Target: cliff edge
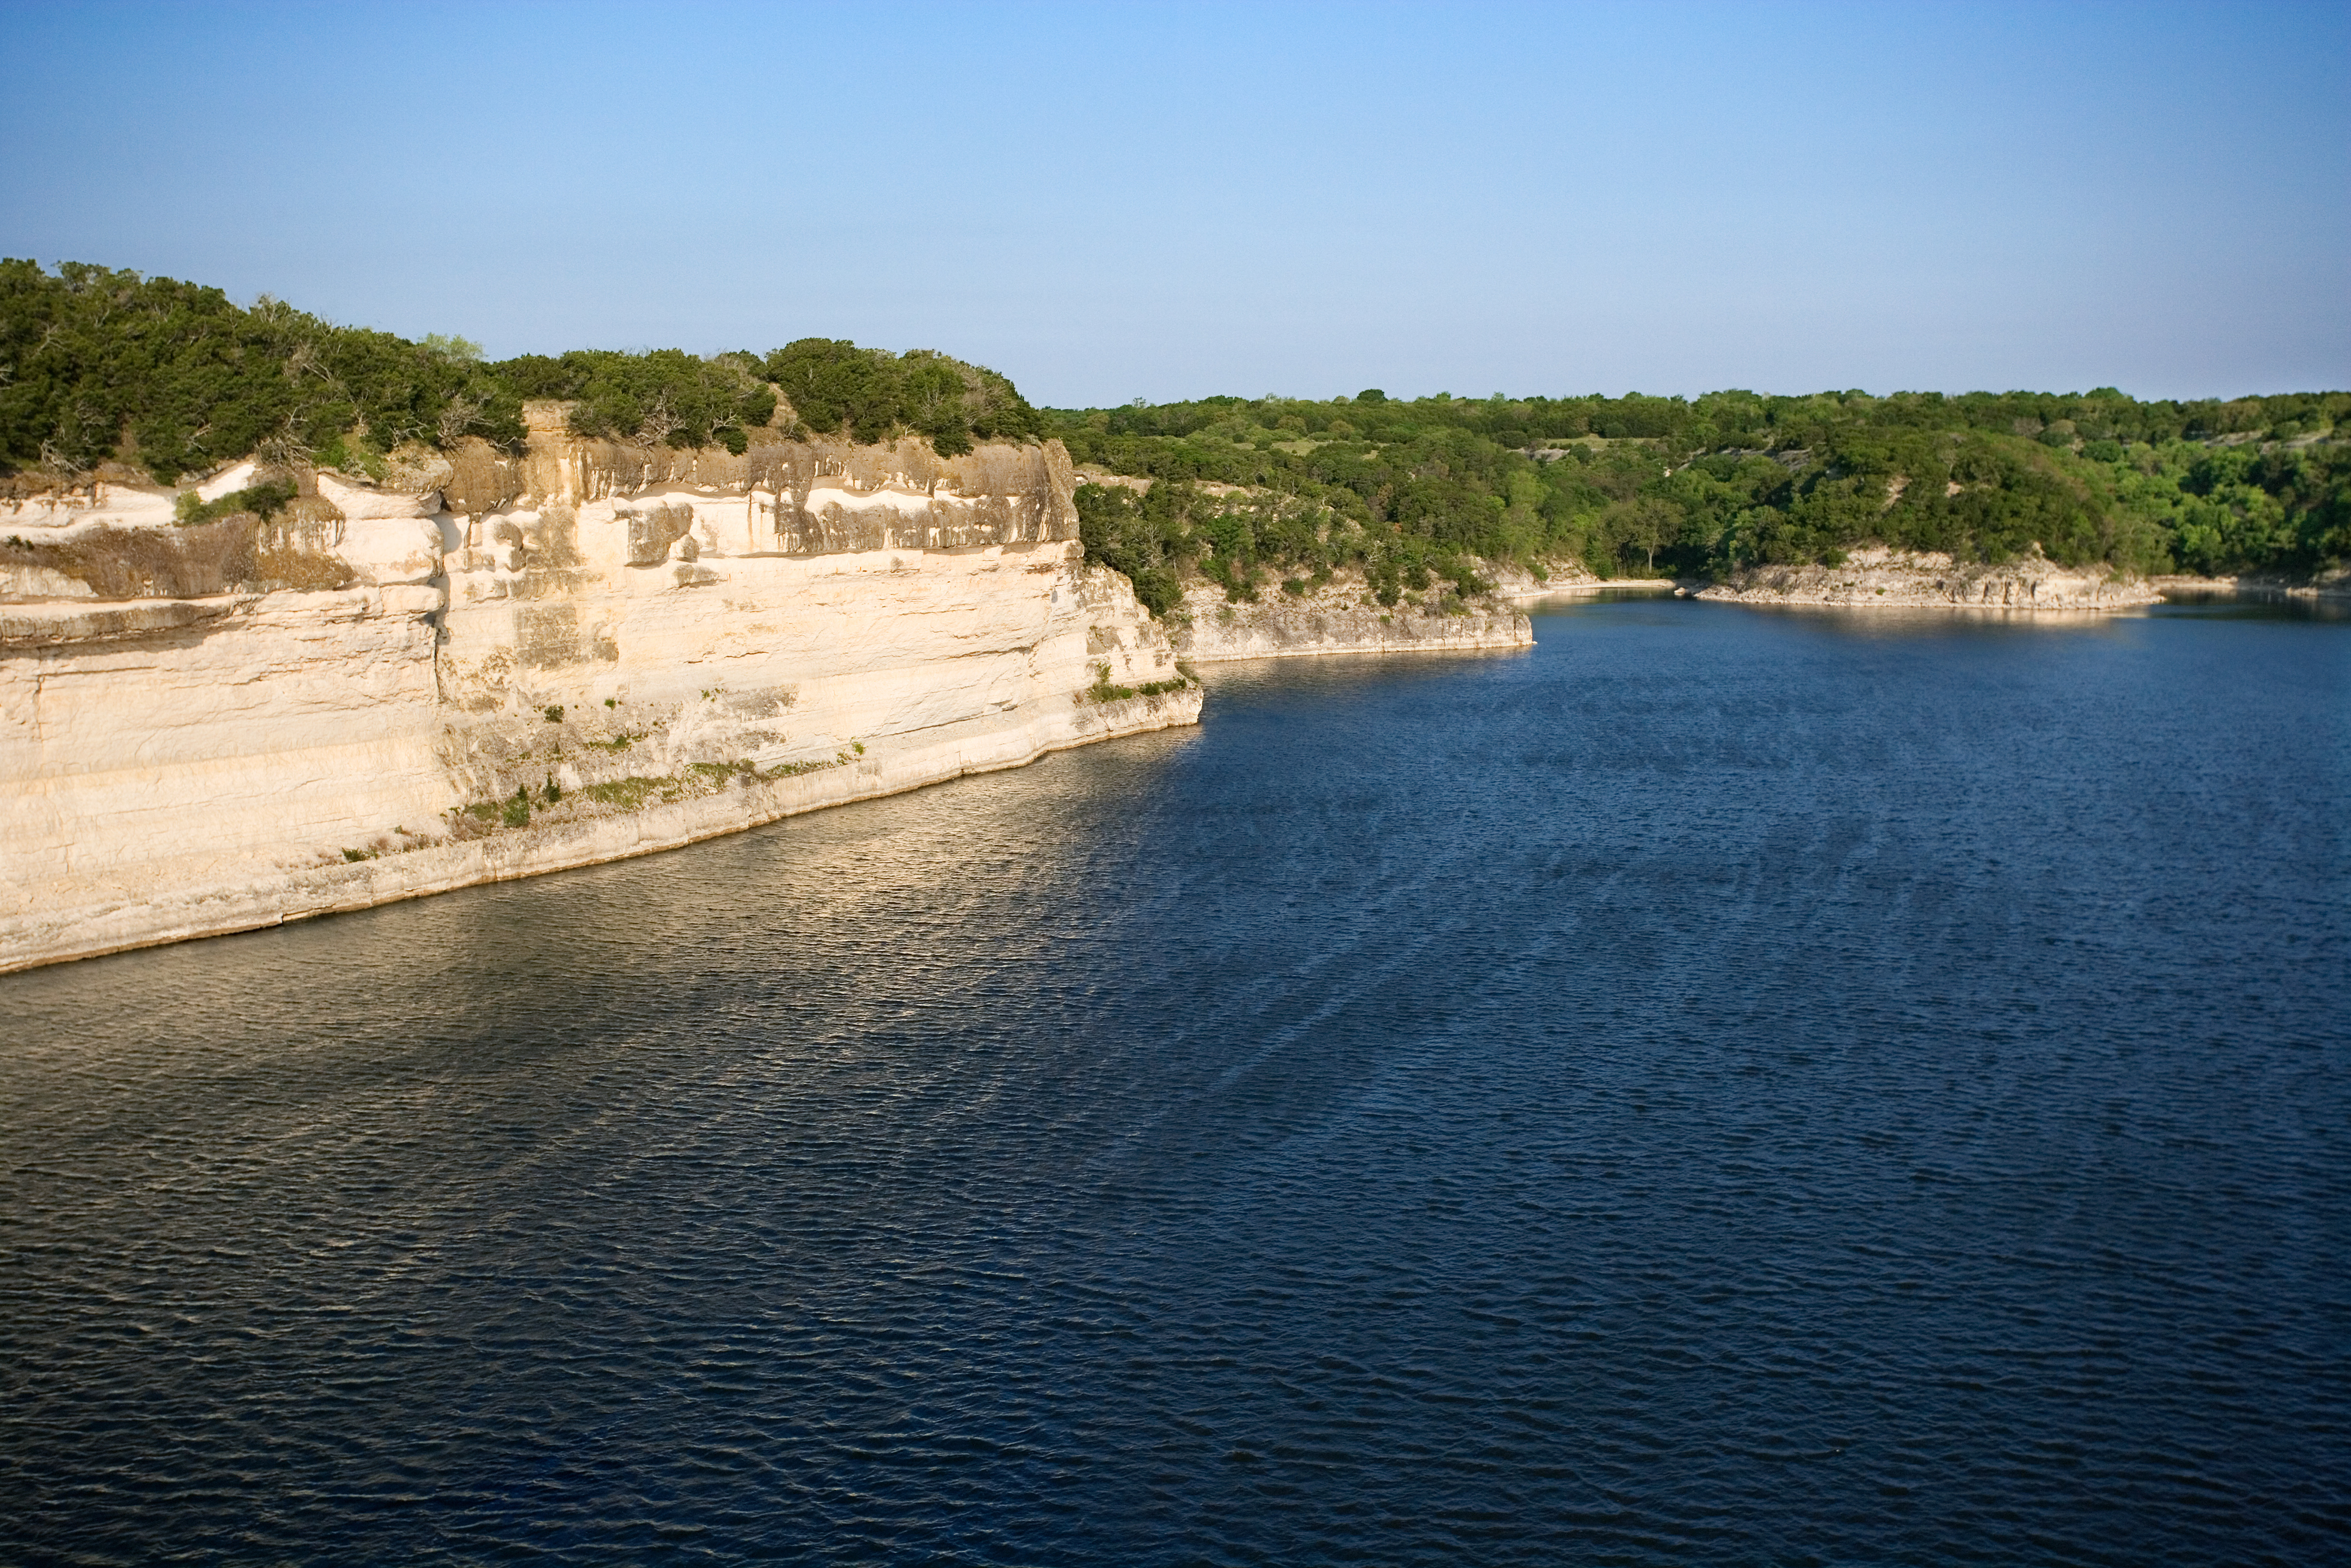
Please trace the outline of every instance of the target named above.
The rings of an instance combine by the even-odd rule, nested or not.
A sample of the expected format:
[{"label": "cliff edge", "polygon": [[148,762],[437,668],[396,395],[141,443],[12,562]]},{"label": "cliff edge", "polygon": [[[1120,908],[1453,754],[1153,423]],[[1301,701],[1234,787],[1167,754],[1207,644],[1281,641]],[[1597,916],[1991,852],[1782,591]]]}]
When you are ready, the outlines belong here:
[{"label": "cliff edge", "polygon": [[[535,408],[526,450],[504,455],[476,442],[382,478],[302,471],[285,479],[298,495],[273,512],[187,525],[191,504],[163,487],[103,482],[6,504],[0,530],[0,971],[228,931],[669,848],[805,810],[1026,762],[1059,747],[1197,720],[1202,694],[1123,577],[1082,560],[1067,459],[1058,446],[989,446],[947,460],[915,441],[878,447],[768,438],[741,454],[588,441],[568,434],[559,409]],[[198,487],[198,499],[231,505],[269,479],[246,464]]]}]

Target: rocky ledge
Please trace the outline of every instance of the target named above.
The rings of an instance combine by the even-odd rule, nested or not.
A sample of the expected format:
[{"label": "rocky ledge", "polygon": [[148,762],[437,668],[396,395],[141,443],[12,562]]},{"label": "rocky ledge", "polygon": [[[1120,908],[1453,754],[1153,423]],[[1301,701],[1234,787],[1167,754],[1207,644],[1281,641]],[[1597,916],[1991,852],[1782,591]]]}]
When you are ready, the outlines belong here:
[{"label": "rocky ledge", "polygon": [[1334,653],[1505,649],[1533,645],[1531,622],[1525,613],[1489,595],[1463,601],[1443,582],[1384,606],[1358,573],[1343,572],[1301,596],[1272,588],[1254,601],[1229,601],[1220,586],[1201,580],[1188,587],[1182,605],[1165,616],[1173,650],[1179,658],[1194,662]]},{"label": "rocky ledge", "polygon": [[2032,612],[2112,612],[2158,602],[2162,592],[2146,579],[2116,575],[2105,567],[2067,568],[2035,554],[1998,564],[1956,563],[1947,555],[1876,548],[1854,551],[1842,564],[1753,568],[1708,588],[1677,590],[1702,600],[1767,604],[1989,609]]}]

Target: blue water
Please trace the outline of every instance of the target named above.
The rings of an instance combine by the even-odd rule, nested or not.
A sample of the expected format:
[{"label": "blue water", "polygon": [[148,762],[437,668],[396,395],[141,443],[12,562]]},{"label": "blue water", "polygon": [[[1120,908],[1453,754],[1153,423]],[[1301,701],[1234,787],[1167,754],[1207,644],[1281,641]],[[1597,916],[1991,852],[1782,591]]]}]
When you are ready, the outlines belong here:
[{"label": "blue water", "polygon": [[2351,1528],[2351,622],[2225,605],[2064,622],[1790,613],[1646,599],[1544,614],[1532,653],[1239,666],[1215,674],[1206,723],[634,862],[0,979],[0,1560],[15,1563],[742,1561],[1016,1563],[2310,1563],[2344,1560]]}]

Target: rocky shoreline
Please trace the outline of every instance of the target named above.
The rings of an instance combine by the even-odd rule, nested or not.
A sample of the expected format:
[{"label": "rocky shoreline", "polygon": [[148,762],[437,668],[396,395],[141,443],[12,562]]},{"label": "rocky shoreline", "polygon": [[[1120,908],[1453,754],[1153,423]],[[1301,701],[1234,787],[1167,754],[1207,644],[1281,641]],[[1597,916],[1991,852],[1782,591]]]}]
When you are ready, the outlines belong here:
[{"label": "rocky shoreline", "polygon": [[2117,574],[2103,567],[2066,568],[2036,554],[2000,564],[1958,563],[1947,555],[1874,548],[1853,551],[1842,564],[1758,567],[1710,586],[1677,588],[1677,594],[1710,601],[1865,608],[1931,607],[2037,612],[2110,612],[2159,602],[2163,592],[2151,580]]},{"label": "rocky shoreline", "polygon": [[1580,562],[1549,562],[1541,578],[1526,569],[1517,567],[1486,568],[1495,583],[1494,598],[1517,601],[1580,596],[1613,591],[1665,591],[1677,587],[1676,580],[1666,578],[1602,578],[1588,571]]},{"label": "rocky shoreline", "polygon": [[1123,576],[1085,559],[1060,447],[989,445],[949,463],[914,444],[865,447],[766,439],[745,451],[622,448],[570,435],[557,407],[534,407],[530,443],[511,455],[469,441],[423,471],[381,480],[297,469],[271,509],[193,521],[199,506],[273,497],[249,462],[185,491],[116,479],[10,503],[0,611],[0,971],[233,931],[663,850],[807,810],[1027,762],[1057,748],[1196,721],[1202,695]]},{"label": "rocky shoreline", "polygon": [[822,809],[908,791],[967,775],[1022,767],[1057,750],[1197,722],[1203,694],[1196,684],[1181,691],[1077,705],[1068,714],[970,722],[927,742],[878,745],[835,766],[771,779],[738,775],[696,797],[624,809],[596,809],[467,840],[398,845],[323,864],[228,868],[214,879],[187,878],[146,887],[97,880],[74,895],[0,915],[0,973],[163,944],[259,929],[444,893],[665,852]]},{"label": "rocky shoreline", "polygon": [[1525,613],[1490,595],[1462,601],[1445,584],[1401,596],[1393,606],[1381,605],[1359,573],[1342,572],[1302,596],[1274,589],[1253,601],[1230,601],[1215,583],[1197,580],[1187,589],[1182,604],[1165,616],[1172,648],[1179,658],[1195,663],[1321,654],[1449,652],[1524,648],[1533,645],[1532,623]]}]

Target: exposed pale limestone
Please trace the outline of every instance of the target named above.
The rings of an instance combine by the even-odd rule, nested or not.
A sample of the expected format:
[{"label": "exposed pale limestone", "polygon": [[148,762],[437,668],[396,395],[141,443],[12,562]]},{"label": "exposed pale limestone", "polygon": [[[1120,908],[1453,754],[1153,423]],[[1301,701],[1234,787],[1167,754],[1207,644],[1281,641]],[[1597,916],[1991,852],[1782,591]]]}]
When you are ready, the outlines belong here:
[{"label": "exposed pale limestone", "polygon": [[1843,564],[1756,568],[1694,593],[1701,600],[1811,605],[1970,608],[2034,612],[2110,612],[2158,602],[2161,592],[2146,580],[2115,575],[2105,567],[2064,568],[2035,553],[2000,565],[1956,564],[1948,555],[1873,548],[1853,551]]},{"label": "exposed pale limestone", "polygon": [[0,945],[10,962],[68,955],[25,944],[26,920],[93,904],[135,905],[157,895],[246,878],[291,853],[312,859],[320,846],[368,840],[400,824],[431,829],[450,797],[436,755],[430,589],[138,602],[50,618],[52,628],[80,634],[19,646],[16,614],[1,622],[11,635],[0,666],[0,843],[6,872],[0,906]]},{"label": "exposed pale limestone", "polygon": [[[81,529],[96,528],[161,528],[172,524],[175,496],[165,486],[99,480],[68,490],[0,500],[0,531],[29,537],[67,537]],[[220,488],[217,483],[198,488]],[[239,467],[249,474],[250,465]]]},{"label": "exposed pale limestone", "polygon": [[1499,599],[1518,601],[1595,594],[1616,591],[1666,591],[1676,586],[1672,579],[1637,578],[1604,579],[1593,574],[1577,560],[1547,561],[1541,577],[1526,568],[1513,565],[1488,566],[1481,573],[1494,582],[1493,596]]},{"label": "exposed pale limestone", "polygon": [[1524,612],[1482,598],[1448,610],[1447,584],[1405,595],[1393,606],[1381,606],[1359,573],[1348,571],[1300,597],[1277,588],[1260,588],[1258,601],[1231,602],[1217,584],[1197,581],[1187,588],[1182,606],[1170,613],[1171,639],[1176,654],[1192,663],[1330,653],[1504,649],[1532,645],[1532,624]]},{"label": "exposed pale limestone", "polygon": [[201,500],[210,502],[254,485],[260,479],[259,465],[249,460],[227,467],[196,485],[195,492]]},{"label": "exposed pale limestone", "polygon": [[47,565],[19,563],[0,559],[0,602],[52,598],[96,599],[96,591],[89,584]]},{"label": "exposed pale limestone", "polygon": [[[906,452],[828,448],[768,490],[734,479],[727,453],[635,458],[634,484],[603,454],[540,424],[521,458],[461,452],[423,496],[324,475],[271,537],[340,561],[357,583],[341,591],[101,601],[9,589],[0,619],[0,970],[226,931],[672,847],[799,811],[1030,760],[1050,749],[1196,720],[1201,695],[1123,577],[1083,562],[1060,449],[996,449],[909,477]],[[116,528],[170,528],[171,493],[110,486],[9,523],[55,538]],[[249,473],[207,483],[221,494],[252,481]]]}]

